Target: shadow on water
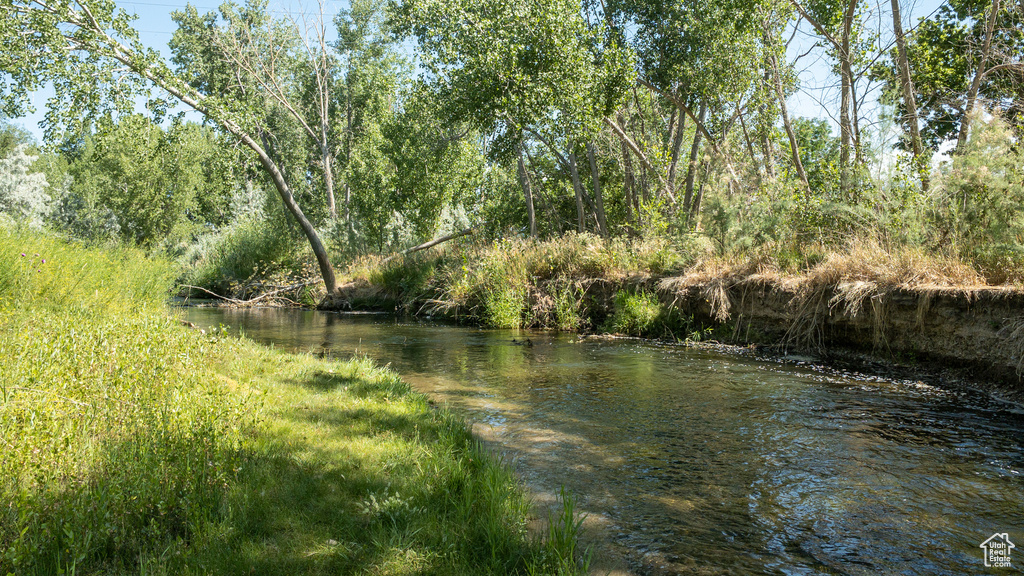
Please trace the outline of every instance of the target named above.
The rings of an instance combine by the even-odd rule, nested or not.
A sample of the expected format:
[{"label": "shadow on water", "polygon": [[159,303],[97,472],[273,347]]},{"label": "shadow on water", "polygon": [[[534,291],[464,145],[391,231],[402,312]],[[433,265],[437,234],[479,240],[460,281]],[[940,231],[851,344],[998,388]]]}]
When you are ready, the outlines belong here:
[{"label": "shadow on water", "polygon": [[984,571],[979,544],[997,531],[1024,539],[1024,480],[1024,414],[984,397],[930,387],[922,383],[895,382],[742,358],[705,351],[627,341],[579,341],[572,336],[531,333],[532,347],[513,344],[522,334],[371,317],[349,317],[305,311],[190,309],[187,318],[200,325],[226,324],[279,348],[327,353],[341,357],[363,354],[392,367],[417,389],[468,416],[482,436],[501,445],[535,493],[552,495],[563,485],[579,496],[582,509],[599,519],[610,540],[627,548],[651,572],[703,574],[958,574]]}]

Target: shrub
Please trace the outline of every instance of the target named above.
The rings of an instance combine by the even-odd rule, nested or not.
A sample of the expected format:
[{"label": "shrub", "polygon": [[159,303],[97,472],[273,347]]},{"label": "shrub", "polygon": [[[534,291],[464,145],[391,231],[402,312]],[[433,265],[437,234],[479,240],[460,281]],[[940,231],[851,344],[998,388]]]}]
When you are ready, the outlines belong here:
[{"label": "shrub", "polygon": [[304,253],[309,251],[307,243],[296,239],[287,231],[267,220],[245,219],[233,224],[222,231],[203,236],[182,259],[185,268],[180,280],[182,284],[198,286],[220,294],[227,294],[232,287],[257,277],[266,278],[281,274],[294,274],[302,269]]},{"label": "shrub", "polygon": [[648,334],[656,328],[662,315],[662,308],[656,296],[644,290],[620,290],[616,294],[613,301],[614,312],[608,321],[610,330],[614,332],[633,335],[643,335]]}]

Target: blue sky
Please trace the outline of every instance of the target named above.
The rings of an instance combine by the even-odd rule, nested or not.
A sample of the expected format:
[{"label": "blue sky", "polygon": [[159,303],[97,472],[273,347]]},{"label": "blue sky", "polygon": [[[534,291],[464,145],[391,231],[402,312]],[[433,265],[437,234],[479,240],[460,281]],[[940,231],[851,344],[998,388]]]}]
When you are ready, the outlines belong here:
[{"label": "blue sky", "polygon": [[[790,98],[789,103],[793,116],[819,117],[834,121],[832,112],[838,110],[838,78],[831,74],[831,63],[822,49],[812,49],[815,39],[812,29],[805,22],[797,31],[790,48],[791,58],[808,53],[796,63],[802,89]],[[175,28],[170,16],[171,12],[182,9],[189,3],[184,0],[150,0],[129,1],[123,0],[116,3],[124,10],[137,15],[135,27],[144,43],[161,51],[166,58],[170,56],[167,46]],[[868,25],[881,31],[877,46],[882,49],[892,44],[890,0],[870,0],[866,4]],[[901,0],[904,28],[908,33],[921,17],[933,13],[943,3],[938,0]],[[280,16],[297,16],[317,10],[316,1],[282,0],[269,2],[269,10]],[[41,131],[37,124],[45,113],[45,103],[50,94],[45,90],[35,95],[34,102],[37,112],[27,117],[15,120],[41,139]],[[877,90],[866,94],[863,117],[870,126],[878,124]],[[348,1],[325,0],[325,9],[329,22],[342,9],[348,6]],[[199,0],[192,3],[201,13],[216,10],[219,0]]]}]

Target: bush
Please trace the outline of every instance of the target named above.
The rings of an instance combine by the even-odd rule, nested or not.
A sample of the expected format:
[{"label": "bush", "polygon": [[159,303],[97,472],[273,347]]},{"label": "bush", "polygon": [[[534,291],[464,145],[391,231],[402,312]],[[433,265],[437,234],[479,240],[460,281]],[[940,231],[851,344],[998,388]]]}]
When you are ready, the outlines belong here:
[{"label": "bush", "polygon": [[608,322],[608,328],[613,332],[634,335],[643,335],[651,333],[658,324],[662,315],[662,308],[656,296],[644,290],[619,290],[613,300],[614,311]]},{"label": "bush", "polygon": [[1024,277],[1024,217],[1020,209],[1024,202],[1024,156],[1006,124],[996,116],[986,121],[976,116],[972,122],[971,135],[964,153],[953,157],[952,162],[946,165],[937,183],[935,205],[930,215],[934,224],[935,243],[939,246],[950,245],[954,251],[975,262],[991,281],[1000,282],[1010,278],[1019,279]]},{"label": "bush", "polygon": [[185,267],[181,277],[181,284],[198,286],[219,294],[227,294],[236,286],[257,277],[268,278],[277,275],[294,275],[302,270],[304,253],[310,251],[305,241],[293,238],[289,232],[267,220],[245,219],[233,224],[222,231],[202,237],[182,259]]}]

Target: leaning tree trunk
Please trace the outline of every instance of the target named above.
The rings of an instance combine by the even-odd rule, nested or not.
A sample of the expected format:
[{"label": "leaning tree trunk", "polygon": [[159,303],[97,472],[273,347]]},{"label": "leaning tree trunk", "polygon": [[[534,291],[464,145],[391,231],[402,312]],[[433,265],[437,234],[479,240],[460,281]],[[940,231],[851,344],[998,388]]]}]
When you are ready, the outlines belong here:
[{"label": "leaning tree trunk", "polygon": [[893,23],[897,46],[897,52],[905,110],[905,118],[910,130],[913,155],[921,176],[922,190],[927,191],[929,184],[927,168],[924,164],[922,143],[920,134],[916,100],[906,47],[906,40],[903,32],[899,0],[891,0]]},{"label": "leaning tree trunk", "polygon": [[251,137],[240,130],[234,131],[228,122],[223,122],[224,126],[243,141],[247,146],[257,154],[261,164],[270,176],[286,208],[295,218],[310,244],[318,263],[328,296],[336,294],[338,286],[336,276],[326,250],[315,229],[296,202],[284,177],[276,164],[263,147],[259,146]]},{"label": "leaning tree trunk", "polygon": [[962,154],[966,145],[971,121],[971,116],[975,108],[982,79],[985,73],[985,69],[991,50],[991,43],[995,25],[1000,6],[1000,0],[993,0],[986,25],[986,33],[982,49],[981,60],[975,73],[968,95],[963,116],[961,122],[956,149],[956,154]]},{"label": "leaning tree trunk", "polygon": [[524,153],[520,145],[518,161],[518,173],[520,181],[524,193],[531,238],[537,238],[537,231],[534,202],[533,198],[532,189],[526,169],[523,157]]}]

